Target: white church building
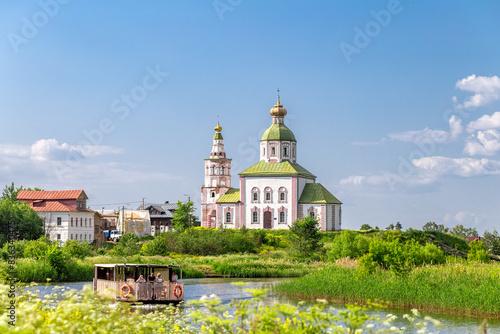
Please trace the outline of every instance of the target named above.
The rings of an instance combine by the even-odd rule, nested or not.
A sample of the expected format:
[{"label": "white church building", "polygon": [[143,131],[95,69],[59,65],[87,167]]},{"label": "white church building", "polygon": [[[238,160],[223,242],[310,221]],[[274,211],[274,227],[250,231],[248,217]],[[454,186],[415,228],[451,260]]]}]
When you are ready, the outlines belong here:
[{"label": "white church building", "polygon": [[316,176],[297,163],[297,144],[294,134],[283,122],[288,111],[282,106],[278,94],[278,102],[270,111],[272,118],[272,124],[264,133],[260,142],[260,161],[239,174],[240,178],[240,188],[231,188],[231,159],[226,158],[220,124],[216,126],[210,158],[205,159],[205,181],[201,191],[201,218],[203,227],[247,228],[264,229],[276,229],[287,228],[298,218],[300,219],[307,215],[317,219],[323,231],[341,230],[341,202],[316,180]]}]

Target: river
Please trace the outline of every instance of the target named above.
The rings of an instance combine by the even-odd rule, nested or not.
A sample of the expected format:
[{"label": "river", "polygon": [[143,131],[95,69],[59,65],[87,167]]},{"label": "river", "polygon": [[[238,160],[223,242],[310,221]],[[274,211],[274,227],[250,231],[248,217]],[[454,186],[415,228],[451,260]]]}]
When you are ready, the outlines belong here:
[{"label": "river", "polygon": [[[230,283],[233,282],[244,282],[249,284],[242,288],[261,288],[287,279],[266,278],[254,279],[230,278],[204,278],[202,279],[184,279],[185,291],[185,301],[198,300],[204,295],[209,295],[214,294],[218,296],[223,304],[228,304],[233,299],[246,299],[252,296],[248,293],[242,292],[241,288]],[[442,323],[443,327],[439,329],[439,333],[448,334],[476,333],[483,320],[478,318],[468,318],[426,313],[428,315]],[[79,282],[77,283],[65,283],[36,286],[41,295],[50,294],[55,287],[61,287],[80,290],[87,284],[92,284],[92,282]],[[398,310],[371,311],[370,314],[376,314],[382,317],[390,313],[398,316],[398,320],[401,320],[403,314],[409,312],[402,312]],[[277,301],[297,304],[298,300],[277,296],[269,296],[265,301],[270,303]],[[500,333],[500,321],[496,320],[490,320],[489,323],[488,333]],[[400,326],[405,326],[403,321],[396,321],[393,325]],[[336,305],[335,308],[341,310],[345,309],[340,305]]]}]

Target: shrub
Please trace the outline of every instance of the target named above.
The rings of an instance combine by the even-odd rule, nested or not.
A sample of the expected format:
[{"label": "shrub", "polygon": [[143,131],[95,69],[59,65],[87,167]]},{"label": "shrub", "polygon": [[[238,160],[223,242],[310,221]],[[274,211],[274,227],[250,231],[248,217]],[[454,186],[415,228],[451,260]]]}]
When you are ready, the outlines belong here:
[{"label": "shrub", "polygon": [[144,255],[149,256],[160,255],[164,256],[168,255],[169,251],[165,238],[159,237],[157,237],[157,238],[142,245],[141,254]]},{"label": "shrub", "polygon": [[483,262],[485,263],[490,261],[490,257],[485,247],[482,242],[483,241],[474,241],[469,244],[470,248],[467,259],[470,261],[476,261]]},{"label": "shrub", "polygon": [[369,239],[353,231],[349,230],[344,230],[334,239],[332,244],[331,249],[328,253],[328,260],[333,261],[342,258],[347,257],[354,258],[358,258],[367,253],[369,249]]},{"label": "shrub", "polygon": [[93,251],[93,246],[85,241],[67,240],[62,248],[65,253],[72,257],[74,257],[79,259],[83,259],[86,257],[91,255]]}]

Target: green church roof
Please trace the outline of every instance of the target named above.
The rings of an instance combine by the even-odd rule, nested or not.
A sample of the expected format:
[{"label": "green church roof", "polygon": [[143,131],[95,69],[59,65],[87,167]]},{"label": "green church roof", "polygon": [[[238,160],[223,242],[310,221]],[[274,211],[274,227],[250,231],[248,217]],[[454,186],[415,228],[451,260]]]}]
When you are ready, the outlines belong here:
[{"label": "green church roof", "polygon": [[342,204],[337,198],[328,191],[325,187],[318,183],[307,183],[305,186],[298,203],[304,204],[305,203],[309,204],[310,203],[315,203],[338,204]]},{"label": "green church roof", "polygon": [[286,160],[278,163],[269,163],[262,159],[261,161],[240,173],[238,175],[249,176],[258,175],[271,176],[294,175],[302,176],[309,178],[315,178],[317,177],[298,164],[292,163]]},{"label": "green church roof", "polygon": [[272,124],[264,133],[260,141],[277,140],[292,141],[296,141],[295,137],[292,131],[289,129],[283,124],[275,123],[277,124]]},{"label": "green church roof", "polygon": [[213,139],[223,139],[222,135],[219,131],[219,133],[215,133],[215,135],[214,135]]},{"label": "green church roof", "polygon": [[240,201],[240,189],[230,189],[215,202],[219,203],[236,203]]}]

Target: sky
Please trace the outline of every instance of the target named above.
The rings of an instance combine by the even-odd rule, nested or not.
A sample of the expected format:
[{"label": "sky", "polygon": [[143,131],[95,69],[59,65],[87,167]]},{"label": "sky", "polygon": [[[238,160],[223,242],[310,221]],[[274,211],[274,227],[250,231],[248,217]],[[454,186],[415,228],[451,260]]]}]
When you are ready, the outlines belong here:
[{"label": "sky", "polygon": [[500,152],[500,3],[496,1],[279,1],[217,0],[197,1],[60,0],[18,1],[0,3],[0,107],[2,127],[0,133],[0,186],[12,184],[49,190],[85,189],[91,209],[136,208],[143,200],[154,203],[193,200],[200,213],[200,189],[204,181],[204,159],[209,157],[215,125],[220,120],[226,153],[232,160],[232,187],[239,187],[238,173],[258,162],[259,137],[271,123],[270,109],[276,102],[277,88],[288,114],[284,120],[297,139],[298,163],[316,175],[318,181],[343,202],[343,228],[358,229],[363,223],[384,228],[399,221],[404,228],[420,228],[429,220],[450,227],[460,224],[489,232],[499,226]]}]

